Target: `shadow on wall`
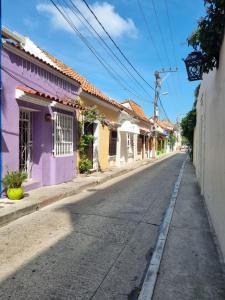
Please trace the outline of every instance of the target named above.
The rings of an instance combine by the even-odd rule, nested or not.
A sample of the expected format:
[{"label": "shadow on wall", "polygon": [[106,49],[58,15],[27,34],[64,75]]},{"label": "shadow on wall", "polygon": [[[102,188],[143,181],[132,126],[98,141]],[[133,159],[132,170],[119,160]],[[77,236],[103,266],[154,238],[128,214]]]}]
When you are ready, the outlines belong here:
[{"label": "shadow on wall", "polygon": [[[150,204],[166,189],[169,195],[174,181],[170,178],[176,177],[183,161],[184,153],[174,158],[169,157],[166,164],[164,160],[151,167],[151,173],[148,168],[126,178],[104,189],[91,189],[92,195],[85,193],[82,199],[76,202],[67,202],[56,204],[55,209],[43,210],[33,218],[32,223],[30,223],[29,217],[18,220],[13,226],[20,226],[20,234],[24,233],[24,241],[18,242],[18,232],[6,228],[6,234],[9,238],[7,244],[0,245],[7,255],[6,261],[1,261],[0,272],[1,276],[9,270],[8,263],[13,258],[18,265],[22,259],[27,262],[19,267],[17,271],[12,273],[4,280],[0,279],[0,298],[13,300],[28,299],[36,300],[61,299],[88,299],[92,297],[137,228],[145,212],[149,210]],[[113,279],[115,285],[122,272],[129,283],[127,295],[140,283],[143,271],[147,262],[144,258],[142,263],[133,264],[131,271],[127,272],[127,263],[119,262],[119,268],[115,269],[116,275]],[[166,181],[160,183],[160,174],[169,172],[173,173],[169,179],[167,175]],[[129,253],[133,259],[141,259],[134,255],[137,248],[132,248]],[[32,260],[28,260],[27,256],[22,252],[26,247],[29,255],[33,255]],[[132,180],[132,190],[123,188],[129,186]],[[146,188],[152,190],[152,194],[146,193]],[[155,227],[155,237],[157,234],[157,227]],[[115,297],[119,295],[114,289]],[[31,236],[32,226],[34,230]],[[140,190],[139,186],[145,187]]]}]

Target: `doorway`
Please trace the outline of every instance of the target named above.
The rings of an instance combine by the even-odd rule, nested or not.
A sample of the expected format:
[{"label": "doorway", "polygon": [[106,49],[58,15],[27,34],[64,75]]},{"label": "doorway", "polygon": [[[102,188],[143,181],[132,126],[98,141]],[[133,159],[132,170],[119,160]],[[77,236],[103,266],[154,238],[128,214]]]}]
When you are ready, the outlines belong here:
[{"label": "doorway", "polygon": [[[86,135],[90,134],[90,135],[94,136],[94,124],[92,123],[85,123],[84,126],[84,134]],[[93,167],[93,141],[91,141],[88,146],[87,153],[87,157],[92,163],[92,169]]]},{"label": "doorway", "polygon": [[32,114],[30,111],[24,110],[20,110],[19,127],[19,170],[28,174],[28,178],[30,178],[31,174],[32,156]]}]

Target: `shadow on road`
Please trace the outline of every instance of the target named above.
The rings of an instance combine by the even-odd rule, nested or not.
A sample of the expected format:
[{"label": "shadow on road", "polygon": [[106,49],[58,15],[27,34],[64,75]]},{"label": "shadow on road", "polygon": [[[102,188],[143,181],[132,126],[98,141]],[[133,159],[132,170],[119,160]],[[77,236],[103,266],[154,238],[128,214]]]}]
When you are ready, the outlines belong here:
[{"label": "shadow on road", "polygon": [[112,184],[107,183],[95,189],[91,189],[79,195],[65,199],[40,211],[16,221],[0,229],[1,269],[0,273],[2,280],[0,288],[0,299],[39,299],[43,300],[56,299],[94,299],[99,300],[104,299],[127,299],[129,294],[140,286],[144,270],[151,256],[149,253],[154,247],[160,222],[169,200],[171,191],[184,158],[185,154],[179,154],[150,167],[125,178]]}]

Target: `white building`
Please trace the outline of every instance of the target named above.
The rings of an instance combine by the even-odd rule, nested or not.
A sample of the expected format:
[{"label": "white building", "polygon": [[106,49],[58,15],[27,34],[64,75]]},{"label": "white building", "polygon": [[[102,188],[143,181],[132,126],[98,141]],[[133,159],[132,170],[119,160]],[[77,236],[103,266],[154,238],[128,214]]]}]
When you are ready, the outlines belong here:
[{"label": "white building", "polygon": [[225,41],[223,43],[220,54],[220,63],[218,71],[216,69],[206,74],[204,74],[199,93],[197,104],[197,122],[194,135],[194,150],[193,155],[196,172],[202,195],[204,195],[205,200],[222,252],[225,259]]}]

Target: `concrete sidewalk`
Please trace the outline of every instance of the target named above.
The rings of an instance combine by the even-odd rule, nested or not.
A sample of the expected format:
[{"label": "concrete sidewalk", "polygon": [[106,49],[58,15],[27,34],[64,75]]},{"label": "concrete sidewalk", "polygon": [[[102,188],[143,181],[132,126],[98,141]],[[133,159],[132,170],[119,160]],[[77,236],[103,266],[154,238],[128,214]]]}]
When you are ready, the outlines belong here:
[{"label": "concrete sidewalk", "polygon": [[200,194],[192,164],[188,161],[185,166],[183,177],[174,212],[160,268],[159,273],[154,291],[153,300],[173,300],[177,299],[188,300],[201,300],[205,299],[214,300],[225,299],[225,279],[223,271],[224,269],[216,246],[214,237],[208,219],[206,209],[204,205],[204,201]]},{"label": "concrete sidewalk", "polygon": [[0,227],[5,225],[14,220],[38,210],[52,203],[67,197],[75,195],[81,192],[86,189],[102,183],[107,181],[118,176],[128,173],[132,171],[142,169],[140,168],[152,165],[169,157],[170,157],[177,153],[175,152],[165,155],[154,160],[150,159],[141,161],[137,161],[126,165],[126,166],[112,168],[107,171],[103,172],[98,172],[88,175],[81,175],[77,176],[74,180],[69,182],[57,185],[44,187],[33,190],[26,193],[24,198],[18,201],[12,201],[6,198],[0,200]]}]

